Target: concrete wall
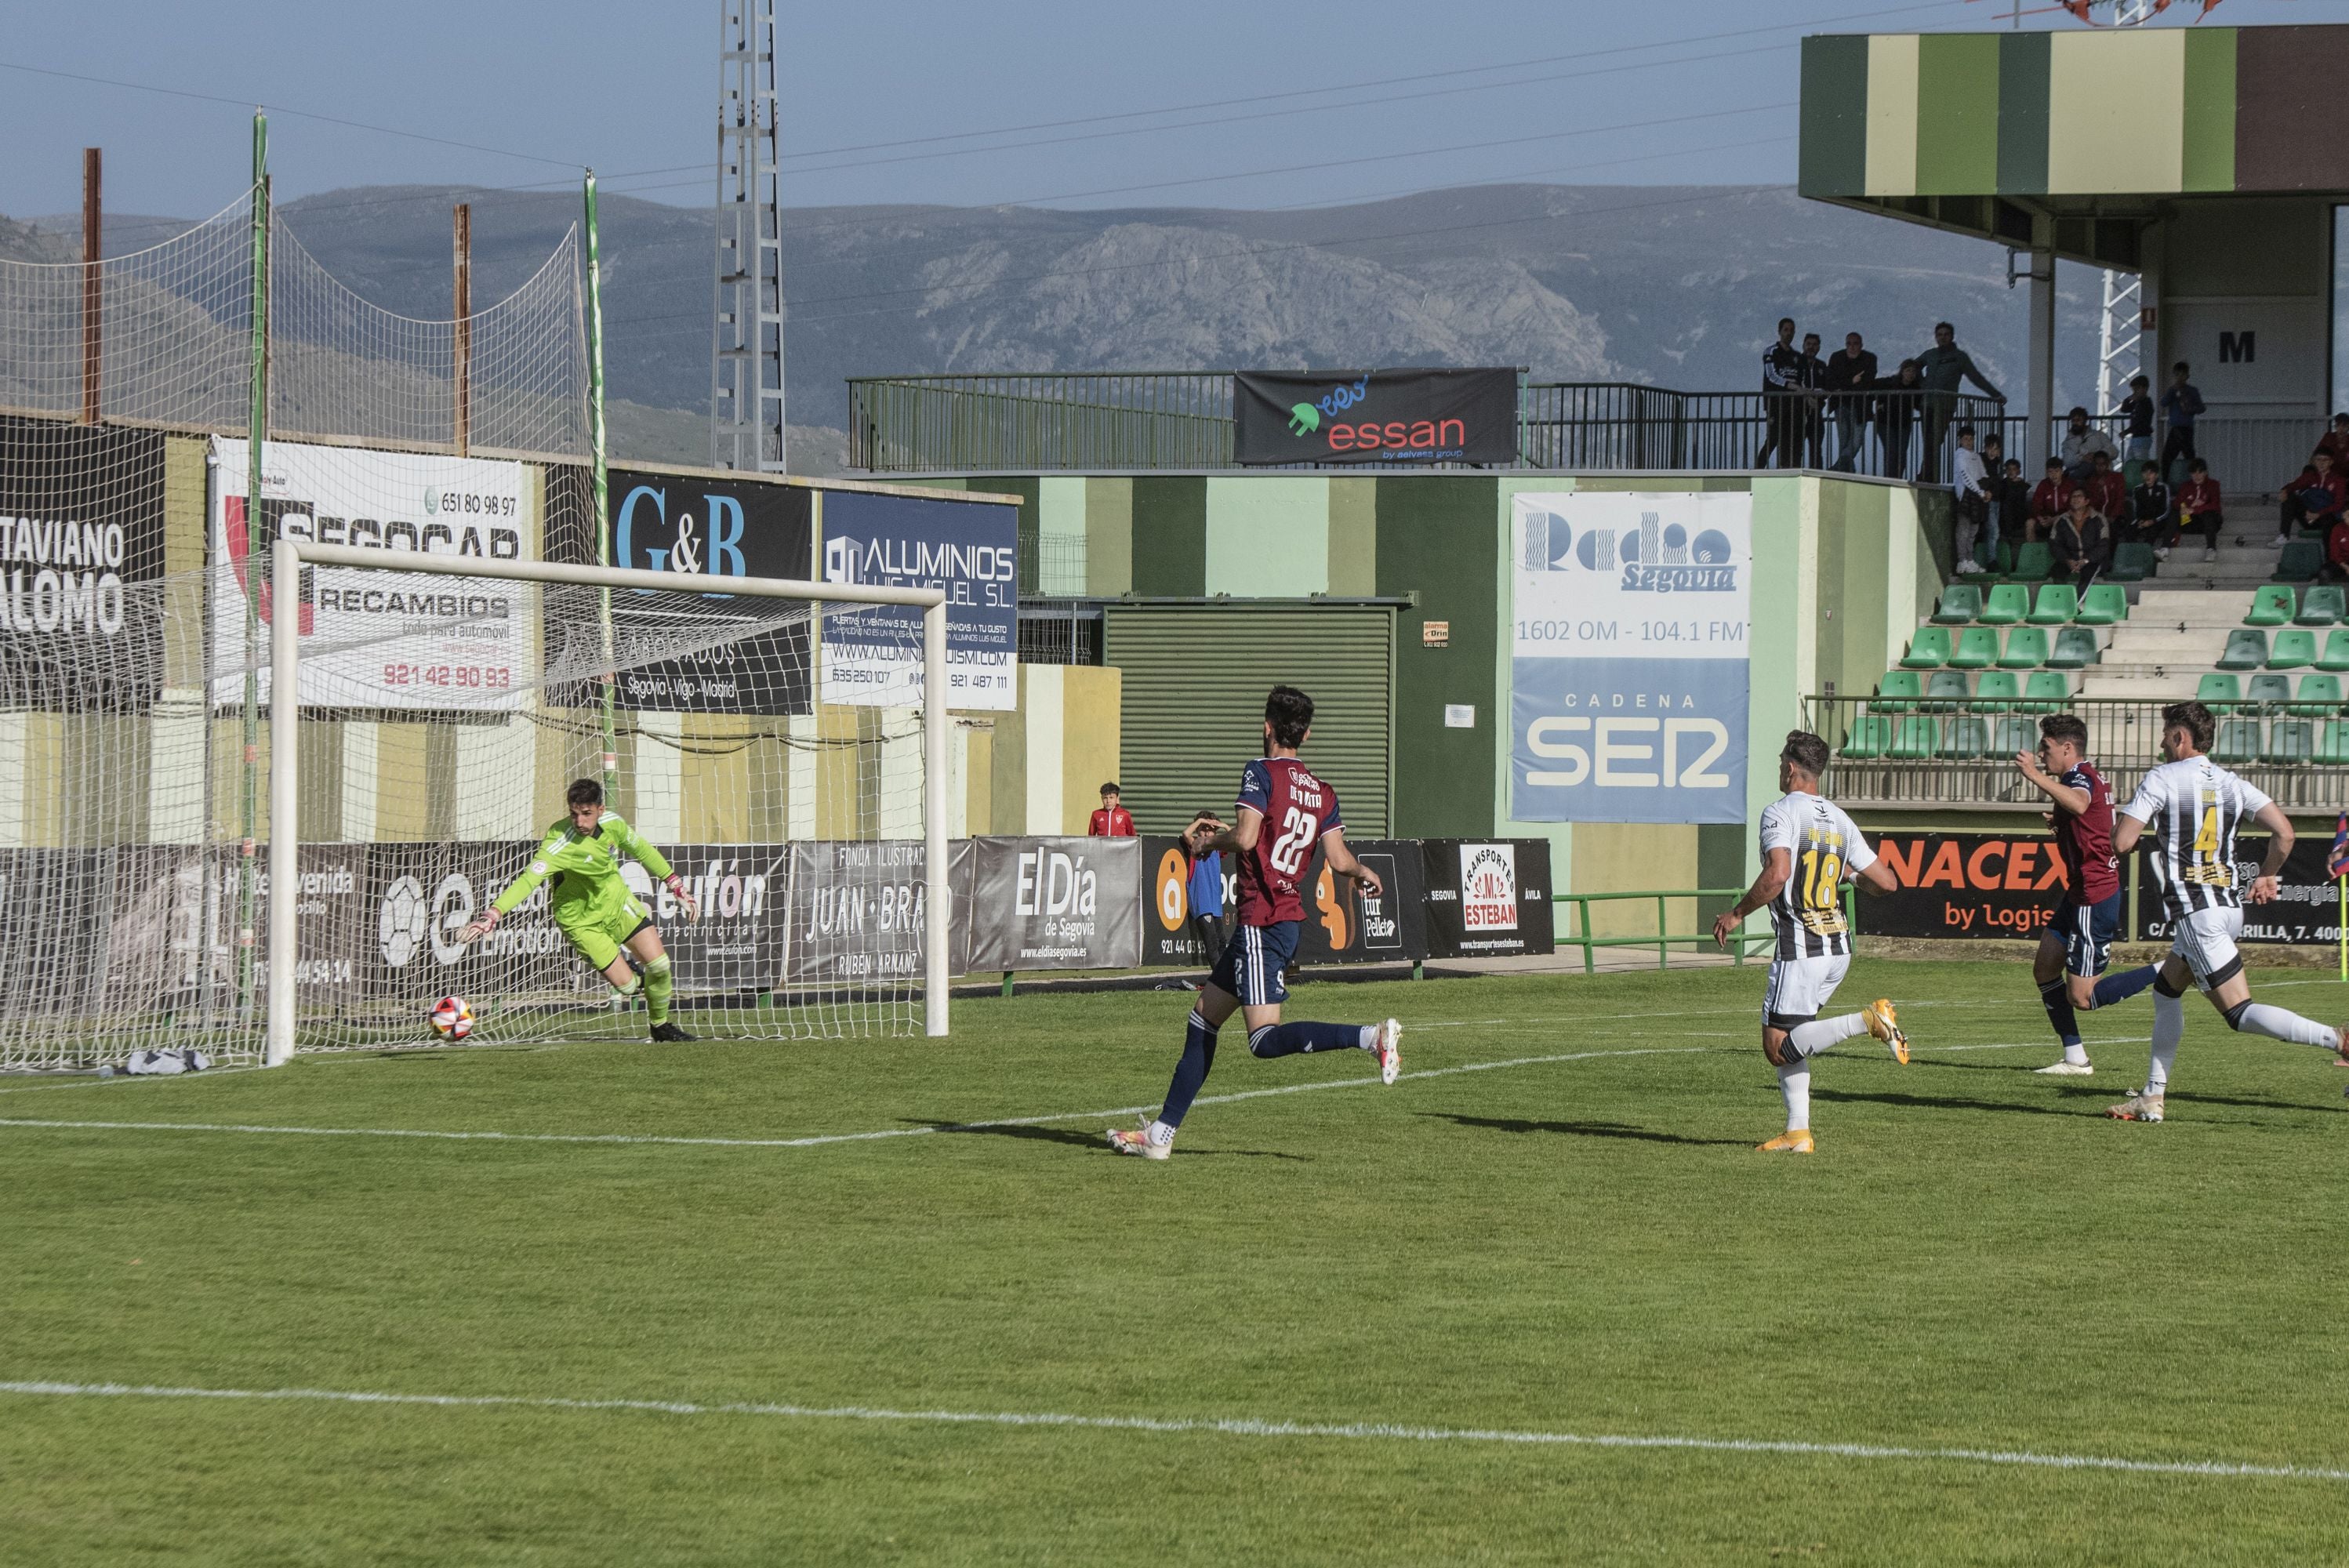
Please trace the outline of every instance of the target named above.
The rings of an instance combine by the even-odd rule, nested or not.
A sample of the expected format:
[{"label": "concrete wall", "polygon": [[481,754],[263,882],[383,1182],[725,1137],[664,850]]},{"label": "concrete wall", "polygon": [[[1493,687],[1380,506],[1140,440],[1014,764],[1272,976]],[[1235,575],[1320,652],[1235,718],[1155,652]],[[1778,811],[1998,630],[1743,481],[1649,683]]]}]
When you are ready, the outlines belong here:
[{"label": "concrete wall", "polygon": [[[2309,447],[2327,418],[2332,333],[2332,202],[2319,198],[2236,198],[2180,201],[2157,229],[2158,355],[2157,396],[2171,362],[2187,359],[2214,417],[2293,417],[2310,419]],[[2246,332],[2253,335],[2254,357],[2231,361],[2222,358],[2222,335],[2232,335],[2238,353]],[[2261,475],[2243,488],[2266,489],[2288,475]]]},{"label": "concrete wall", "polygon": [[1019,707],[1015,713],[994,715],[987,733],[987,781],[982,803],[975,761],[967,792],[968,832],[1007,834],[1083,834],[1091,813],[1099,806],[1098,787],[1117,779],[1120,745],[1122,684],[1117,670],[1086,666],[1026,665],[1019,670]]}]

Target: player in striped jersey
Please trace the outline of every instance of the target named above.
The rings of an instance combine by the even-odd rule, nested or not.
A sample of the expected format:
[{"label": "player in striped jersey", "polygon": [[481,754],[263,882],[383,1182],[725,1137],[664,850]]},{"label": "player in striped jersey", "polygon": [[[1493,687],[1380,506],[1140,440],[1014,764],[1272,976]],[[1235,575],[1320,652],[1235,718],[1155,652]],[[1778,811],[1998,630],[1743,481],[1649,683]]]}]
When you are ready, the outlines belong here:
[{"label": "player in striped jersey", "polygon": [[[2147,1084],[2106,1113],[2118,1120],[2162,1121],[2166,1090],[2184,1027],[2183,993],[2189,979],[2204,992],[2233,1029],[2332,1050],[2349,1060],[2349,1032],[2252,999],[2236,942],[2242,930],[2242,903],[2265,903],[2279,896],[2278,876],[2295,841],[2290,819],[2270,798],[2206,757],[2216,727],[2210,711],[2199,701],[2170,705],[2163,710],[2165,763],[2149,770],[2116,822],[2115,852],[2127,856],[2147,831],[2156,837],[2155,872],[2166,917],[2174,923],[2173,948],[2155,983],[2155,1018]],[[2234,872],[2236,834],[2248,819],[2271,834],[2263,867],[2248,889],[2238,888]]]},{"label": "player in striped jersey", "polygon": [[1818,785],[1830,754],[1820,737],[1799,730],[1788,734],[1779,759],[1782,798],[1764,810],[1761,821],[1762,873],[1744,896],[1714,923],[1715,944],[1724,948],[1748,914],[1766,906],[1777,935],[1763,1010],[1762,1050],[1777,1073],[1787,1115],[1786,1132],[1756,1147],[1762,1151],[1814,1153],[1815,1140],[1809,1127],[1809,1057],[1865,1031],[1884,1042],[1898,1062],[1909,1061],[1908,1046],[1889,1001],[1880,998],[1857,1013],[1823,1020],[1816,1017],[1844,977],[1850,961],[1851,937],[1840,891],[1847,873],[1876,892],[1892,892],[1898,884],[1847,814],[1821,796]]}]

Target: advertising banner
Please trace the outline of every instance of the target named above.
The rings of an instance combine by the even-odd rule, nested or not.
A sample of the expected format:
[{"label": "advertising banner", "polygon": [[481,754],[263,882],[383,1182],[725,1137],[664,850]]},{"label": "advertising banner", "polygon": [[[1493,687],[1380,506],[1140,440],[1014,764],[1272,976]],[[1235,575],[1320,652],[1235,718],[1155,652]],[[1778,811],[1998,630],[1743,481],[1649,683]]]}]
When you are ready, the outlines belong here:
[{"label": "advertising banner", "polygon": [[918,840],[798,842],[789,846],[791,872],[786,910],[785,979],[792,985],[877,983],[897,985],[919,985],[925,974],[926,904],[924,843]]},{"label": "advertising banner", "polygon": [[1380,877],[1383,890],[1376,900],[1365,895],[1359,883],[1334,876],[1318,846],[1306,882],[1306,917],[1300,928],[1297,959],[1299,964],[1397,963],[1414,961],[1427,954],[1423,854],[1418,841],[1364,841],[1347,844],[1357,859]]},{"label": "advertising banner", "polygon": [[1424,918],[1427,954],[1433,957],[1547,954],[1555,950],[1548,842],[1545,840],[1485,841],[1427,840],[1420,841],[1424,885]]},{"label": "advertising banner", "polygon": [[[1208,956],[1191,932],[1188,880],[1192,864],[1177,838],[1172,836],[1146,835],[1138,840],[1145,875],[1141,892],[1143,907],[1140,922],[1143,966],[1203,967],[1209,963]],[[1225,888],[1223,928],[1227,934],[1236,897],[1236,879],[1230,855],[1218,856]]]},{"label": "advertising banner", "polygon": [[1240,464],[1454,463],[1511,465],[1517,459],[1518,373],[1506,368],[1342,370],[1310,372],[1239,372],[1234,377],[1235,460]]},{"label": "advertising banner", "polygon": [[[2329,836],[2319,832],[2298,838],[2280,876],[2280,896],[2274,903],[2243,905],[2244,924],[2240,942],[2246,944],[2337,944],[2340,934],[2338,883],[2325,875],[2324,862],[2330,845]],[[2173,923],[2164,907],[2151,849],[2139,848],[2137,939],[2167,942],[2175,936]],[[2233,872],[2237,889],[2248,890],[2262,866],[2269,843],[2267,835],[2238,837]]]},{"label": "advertising banner", "polygon": [[160,433],[0,417],[0,705],[13,710],[74,712],[140,709],[153,704],[163,678],[161,578],[164,562],[164,438]]},{"label": "advertising banner", "polygon": [[1899,891],[1877,897],[1862,892],[1857,901],[1859,930],[1868,934],[1943,939],[2004,938],[2037,939],[2069,884],[2051,835],[1889,831],[1869,836],[1871,845],[1896,879]]},{"label": "advertising banner", "polygon": [[[947,707],[955,709],[1011,711],[1017,707],[1017,508],[1002,504],[827,490],[822,501],[823,577],[825,582],[940,588],[947,593]],[[823,625],[824,703],[869,707],[912,707],[922,701],[922,611],[912,607],[881,606],[853,610],[826,605]]]},{"label": "advertising banner", "polygon": [[[269,441],[257,519],[247,515],[247,444],[243,438],[213,438],[211,487],[211,561],[232,568],[233,582],[212,593],[212,696],[215,704],[241,700],[247,596],[256,594],[264,637],[273,614],[264,571],[253,568],[283,536],[361,548],[500,560],[522,560],[533,529],[526,466],[514,462]],[[300,632],[304,644],[300,698],[305,707],[492,711],[517,708],[537,668],[527,585],[491,579],[410,576],[320,567],[305,573]],[[270,676],[264,664],[259,682],[265,699]]]},{"label": "advertising banner", "polygon": [[968,973],[1134,967],[1142,962],[1142,841],[1133,838],[982,837],[973,841]]},{"label": "advertising banner", "polygon": [[1523,821],[1723,823],[1744,821],[1752,558],[1751,496],[1744,493],[1520,493],[1513,500],[1512,818]]}]

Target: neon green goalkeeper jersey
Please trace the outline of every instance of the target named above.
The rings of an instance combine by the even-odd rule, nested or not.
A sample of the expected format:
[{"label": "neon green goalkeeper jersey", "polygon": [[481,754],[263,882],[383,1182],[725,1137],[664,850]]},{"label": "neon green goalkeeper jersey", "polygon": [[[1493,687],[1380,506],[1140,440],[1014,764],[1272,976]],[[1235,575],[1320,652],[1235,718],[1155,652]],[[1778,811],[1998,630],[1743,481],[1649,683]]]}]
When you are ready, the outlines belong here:
[{"label": "neon green goalkeeper jersey", "polygon": [[624,859],[634,859],[657,881],[672,875],[672,867],[657,849],[616,814],[606,810],[592,833],[582,833],[566,816],[554,823],[525,870],[494,901],[493,908],[505,914],[524,901],[542,881],[554,877],[549,899],[554,907],[625,900],[630,893],[620,874]]}]

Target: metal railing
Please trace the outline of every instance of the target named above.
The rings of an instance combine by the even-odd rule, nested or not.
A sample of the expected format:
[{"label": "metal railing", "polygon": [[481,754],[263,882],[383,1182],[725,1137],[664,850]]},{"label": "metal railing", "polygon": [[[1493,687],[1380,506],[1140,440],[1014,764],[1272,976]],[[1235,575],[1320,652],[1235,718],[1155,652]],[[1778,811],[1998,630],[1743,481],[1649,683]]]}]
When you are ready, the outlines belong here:
[{"label": "metal railing", "polygon": [[[2162,701],[2075,698],[2061,702],[1965,698],[1894,698],[1837,696],[1805,698],[1806,724],[1828,742],[1832,756],[1824,789],[1846,805],[1954,805],[2044,810],[2046,799],[2020,776],[2013,757],[2037,745],[2039,716],[2059,710],[2078,716],[2089,729],[2089,754],[2120,800],[2133,793],[2145,770],[2159,763]],[[2349,715],[2341,703],[2287,701],[2208,703],[2219,719],[2211,757],[2293,811],[2335,810],[2349,799]]]},{"label": "metal railing", "polygon": [[[1596,953],[1603,948],[1655,946],[1658,969],[1669,969],[1669,950],[1675,946],[1702,946],[1714,943],[1711,929],[1692,934],[1671,934],[1667,902],[1673,899],[1727,900],[1733,903],[1747,891],[1743,886],[1729,889],[1644,891],[1596,893],[1554,892],[1553,904],[1574,904],[1579,931],[1557,934],[1553,940],[1557,948],[1581,948],[1586,975],[1596,973]],[[1591,904],[1653,900],[1657,924],[1655,934],[1604,937],[1592,934]],[[1773,932],[1741,930],[1730,942],[1733,965],[1743,965],[1752,951],[1768,947],[1775,939]],[[1856,928],[1856,887],[1846,887],[1847,917]]]}]

